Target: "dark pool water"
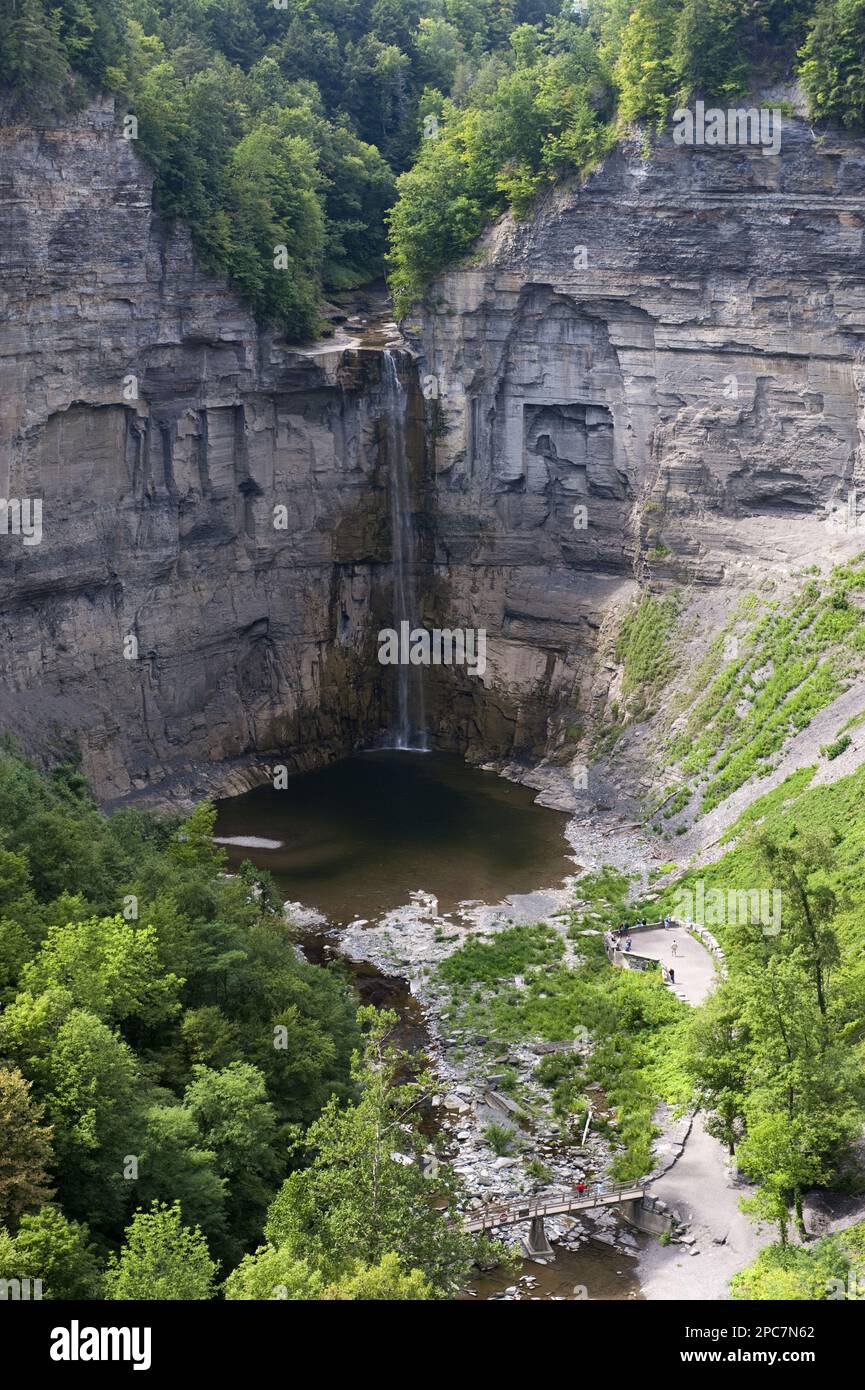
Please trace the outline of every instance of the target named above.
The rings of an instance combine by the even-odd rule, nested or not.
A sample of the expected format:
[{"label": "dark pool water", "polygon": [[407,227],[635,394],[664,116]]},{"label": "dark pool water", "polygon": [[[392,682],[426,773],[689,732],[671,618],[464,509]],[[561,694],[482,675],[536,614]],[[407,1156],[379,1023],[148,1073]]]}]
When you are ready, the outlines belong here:
[{"label": "dark pool water", "polygon": [[438,897],[440,911],[450,911],[460,901],[474,899],[494,904],[506,895],[558,886],[573,869],[564,835],[566,815],[534,804],[534,791],[473,767],[450,755],[378,751],[362,754],[320,770],[290,779],[286,790],[264,787],[220,803],[216,835],[228,839],[252,837],[272,844],[225,845],[233,867],[246,858],[272,871],[286,897],[318,910],[339,926],[360,917],[371,919],[408,901],[411,890],[424,890]]}]

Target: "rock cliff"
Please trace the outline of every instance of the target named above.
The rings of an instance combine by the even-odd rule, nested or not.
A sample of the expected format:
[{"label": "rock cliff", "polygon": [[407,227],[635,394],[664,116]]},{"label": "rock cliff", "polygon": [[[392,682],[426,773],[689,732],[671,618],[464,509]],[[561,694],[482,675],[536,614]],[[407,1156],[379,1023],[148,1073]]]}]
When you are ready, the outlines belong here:
[{"label": "rock cliff", "polygon": [[[865,146],[789,119],[777,158],[754,148],[620,147],[582,183],[558,186],[522,224],[505,217],[484,236],[470,262],[439,277],[405,330],[417,367],[405,359],[421,611],[428,626],[485,628],[489,661],[483,677],[449,666],[425,672],[427,717],[438,742],[476,759],[548,758],[566,765],[603,721],[620,679],[613,643],[623,607],[642,586],[685,590],[692,635],[715,627],[742,588],[861,547],[847,501],[865,484],[862,437],[865,426]],[[0,496],[43,499],[42,543],[0,534],[0,722],[44,755],[77,740],[89,775],[105,800],[172,780],[193,785],[198,768],[276,752],[292,767],[305,767],[373,740],[390,721],[394,693],[375,658],[377,630],[392,620],[385,380],[379,352],[336,346],[301,352],[256,327],[237,295],[198,265],[186,229],[165,227],[153,210],[152,178],[105,101],[61,129],[0,131]]]},{"label": "rock cliff", "polygon": [[598,726],[618,688],[613,638],[623,606],[640,586],[679,587],[689,597],[691,635],[717,628],[744,585],[785,584],[796,567],[862,548],[865,505],[860,506],[859,536],[847,521],[851,491],[865,492],[863,387],[865,383],[865,148],[860,141],[814,134],[802,120],[785,119],[778,158],[755,147],[691,148],[663,138],[648,156],[638,144],[620,146],[584,183],[558,187],[525,223],[505,217],[484,236],[470,262],[439,277],[409,328],[436,417],[434,611],[453,624],[485,626],[490,634],[489,670],[482,683],[441,671],[438,722],[471,756],[544,751],[565,760],[580,743],[581,730]]},{"label": "rock cliff", "polygon": [[57,753],[73,737],[82,749],[85,770],[106,800],[184,773],[192,767],[279,748],[290,767],[305,767],[368,741],[390,718],[372,633],[390,612],[386,582],[389,542],[380,354],[348,351],[301,354],[256,327],[238,296],[198,266],[187,230],[166,228],[153,211],[151,173],[116,128],[112,102],[103,102],[60,130],[4,129],[0,138],[0,497],[43,500],[43,540],[27,546],[20,535],[0,535],[0,723],[16,731],[31,751]]}]

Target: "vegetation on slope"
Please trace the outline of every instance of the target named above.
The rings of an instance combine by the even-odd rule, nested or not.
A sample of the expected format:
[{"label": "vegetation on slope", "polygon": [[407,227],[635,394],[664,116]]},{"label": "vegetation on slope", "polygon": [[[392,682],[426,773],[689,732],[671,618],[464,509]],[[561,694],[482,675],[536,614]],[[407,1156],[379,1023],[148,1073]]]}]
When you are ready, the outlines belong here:
[{"label": "vegetation on slope", "polygon": [[511,54],[495,54],[467,94],[427,94],[439,121],[437,139],[423,144],[412,167],[398,179],[399,198],[391,215],[393,284],[400,307],[407,307],[433,273],[466,252],[485,223],[506,210],[523,217],[537,192],[563,176],[589,170],[631,122],[661,130],[676,106],[697,95],[725,104],[742,98],[755,75],[786,76],[802,40],[800,70],[814,116],[859,129],[865,118],[861,57],[865,28],[864,0],[684,0],[589,0],[583,5],[568,7],[545,28],[523,26],[510,35]]},{"label": "vegetation on slope", "polygon": [[155,170],[157,203],[164,216],[186,220],[205,265],[231,276],[264,324],[276,325],[294,339],[307,339],[319,331],[319,290],[348,288],[383,274],[386,237],[384,213],[393,200],[395,175],[409,165],[420,142],[426,89],[467,92],[486,56],[506,42],[509,29],[525,20],[542,24],[555,5],[539,0],[333,0],[17,0],[0,15],[0,114],[41,122],[76,109],[97,89],[117,92],[120,117]]},{"label": "vegetation on slope", "polygon": [[[668,763],[676,765],[684,782],[672,804],[667,800],[672,787],[666,787],[658,802],[665,816],[682,809],[697,790],[701,814],[712,809],[753,776],[764,776],[772,770],[786,742],[809,725],[816,714],[830,704],[862,669],[865,646],[865,612],[857,600],[865,587],[865,557],[837,567],[824,579],[812,576],[794,597],[784,600],[769,600],[747,595],[727,628],[713,640],[676,707],[687,714],[683,725],[665,749]],[[832,757],[844,747],[831,746]]]},{"label": "vegetation on slope", "polygon": [[752,1265],[734,1275],[731,1284],[732,1299],[754,1301],[818,1301],[865,1298],[865,1223],[859,1223],[838,1234],[823,1238],[808,1246],[774,1245],[764,1248]]},{"label": "vegetation on slope", "polygon": [[[862,927],[865,910],[865,878],[861,850],[865,829],[865,769],[830,786],[808,787],[809,768],[751,806],[734,829],[743,838],[716,863],[689,871],[664,893],[658,908],[684,916],[691,901],[682,894],[701,890],[707,907],[702,921],[724,944],[728,974],[708,1002],[693,1015],[685,1032],[683,1063],[710,1118],[710,1130],[736,1153],[738,1165],[761,1185],[750,1207],[757,1219],[777,1222],[781,1244],[786,1246],[789,1205],[802,1230],[802,1195],[811,1185],[848,1188],[859,1182],[850,1153],[865,1118],[865,962]],[[744,895],[761,891],[778,894],[779,909],[760,920]]]},{"label": "vegetation on slope", "polygon": [[562,175],[591,168],[629,122],[662,127],[674,105],[696,93],[724,102],[742,96],[751,74],[746,54],[764,75],[784,75],[800,46],[800,70],[814,116],[859,129],[865,113],[861,52],[865,38],[865,0],[587,0],[583,6],[533,0],[276,0],[13,0],[0,15],[0,115],[41,121],[79,106],[93,90],[113,90],[137,125],[138,146],[155,168],[157,201],[165,216],[186,218],[205,264],[232,276],[262,320],[301,340],[317,332],[319,289],[354,285],[381,273],[386,243],[385,217],[399,187],[391,218],[391,271],[398,304],[404,309],[435,272],[464,254],[490,218],[507,209],[524,216],[537,192]]}]

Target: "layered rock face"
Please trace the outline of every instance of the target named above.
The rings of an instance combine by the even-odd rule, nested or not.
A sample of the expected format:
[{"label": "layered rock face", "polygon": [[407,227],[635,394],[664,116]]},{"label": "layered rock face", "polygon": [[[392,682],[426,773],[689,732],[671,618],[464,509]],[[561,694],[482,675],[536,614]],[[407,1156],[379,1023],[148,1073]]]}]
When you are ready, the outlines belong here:
[{"label": "layered rock face", "polygon": [[[850,524],[850,490],[865,491],[862,450],[865,310],[865,147],[786,119],[778,158],[754,148],[621,147],[581,186],[559,186],[524,224],[504,218],[487,233],[470,263],[439,278],[406,333],[418,360],[400,359],[409,402],[405,441],[410,455],[419,606],[426,626],[487,632],[486,671],[443,665],[423,672],[432,741],[473,758],[569,760],[616,696],[615,633],[623,608],[642,585],[687,587],[697,624],[715,627],[743,587],[863,545]],[[257,328],[238,296],[197,264],[187,230],[166,228],[152,210],[152,178],[105,102],[62,129],[0,131],[0,494],[11,506],[0,510],[0,719],[35,753],[55,755],[74,737],[91,780],[105,800],[171,783],[195,789],[199,768],[272,755],[299,769],[373,741],[392,722],[395,682],[376,660],[377,631],[393,622],[387,412],[393,408],[379,350],[297,350]],[[42,541],[10,533],[16,503],[42,499]]]},{"label": "layered rock face", "polygon": [[278,748],[289,767],[304,767],[368,741],[389,721],[390,691],[375,658],[375,632],[390,613],[385,401],[380,354],[357,351],[301,355],[257,328],[238,297],[197,265],[187,230],[165,228],[152,211],[152,178],[131,144],[117,134],[111,103],[104,103],[62,130],[2,131],[0,201],[0,497],[43,501],[42,541],[27,545],[21,534],[0,534],[0,725],[14,729],[33,753],[59,752],[55,730],[79,741],[86,771],[106,800],[178,775],[191,766]]},{"label": "layered rock face", "polygon": [[849,523],[851,490],[859,486],[865,518],[865,466],[862,455],[865,309],[865,146],[836,136],[815,137],[806,123],[785,118],[777,158],[754,146],[699,149],[663,140],[647,159],[638,146],[621,147],[581,186],[559,187],[524,224],[504,218],[487,234],[468,266],[440,276],[409,329],[435,410],[435,559],[429,618],[444,626],[480,626],[488,632],[489,666],[483,682],[455,669],[433,673],[439,726],[471,756],[573,752],[581,726],[598,724],[617,678],[611,639],[624,604],[642,584],[688,586],[698,620],[717,623],[740,589],[771,573],[781,583],[794,565],[833,558],[864,543]]}]

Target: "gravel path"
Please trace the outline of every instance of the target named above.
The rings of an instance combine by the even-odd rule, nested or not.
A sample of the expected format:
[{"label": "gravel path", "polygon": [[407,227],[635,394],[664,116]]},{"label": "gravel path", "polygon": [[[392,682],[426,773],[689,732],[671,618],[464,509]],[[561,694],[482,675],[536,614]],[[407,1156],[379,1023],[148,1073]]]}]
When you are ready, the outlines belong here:
[{"label": "gravel path", "polygon": [[[774,1239],[771,1227],[760,1229],[738,1209],[740,1200],[754,1191],[738,1177],[721,1144],[705,1132],[703,1115],[696,1114],[681,1156],[665,1174],[652,1182],[652,1194],[663,1200],[680,1221],[689,1223],[688,1244],[661,1245],[654,1241],[644,1246],[639,1257],[638,1276],[646,1300],[727,1300],[731,1275],[753,1261],[762,1246]],[[632,947],[641,954],[674,965],[677,994],[693,1006],[704,1001],[718,979],[715,962],[704,946],[681,927],[634,934]],[[677,955],[672,954],[672,940],[677,942]]]},{"label": "gravel path", "polygon": [[731,1275],[753,1261],[761,1247],[775,1238],[770,1228],[760,1229],[739,1210],[739,1201],[754,1190],[734,1176],[720,1143],[705,1133],[703,1118],[697,1114],[682,1156],[667,1174],[652,1184],[653,1195],[662,1198],[673,1212],[690,1223],[689,1238],[694,1237],[694,1244],[661,1246],[657,1241],[644,1246],[639,1257],[638,1276],[646,1300],[728,1300]]}]

